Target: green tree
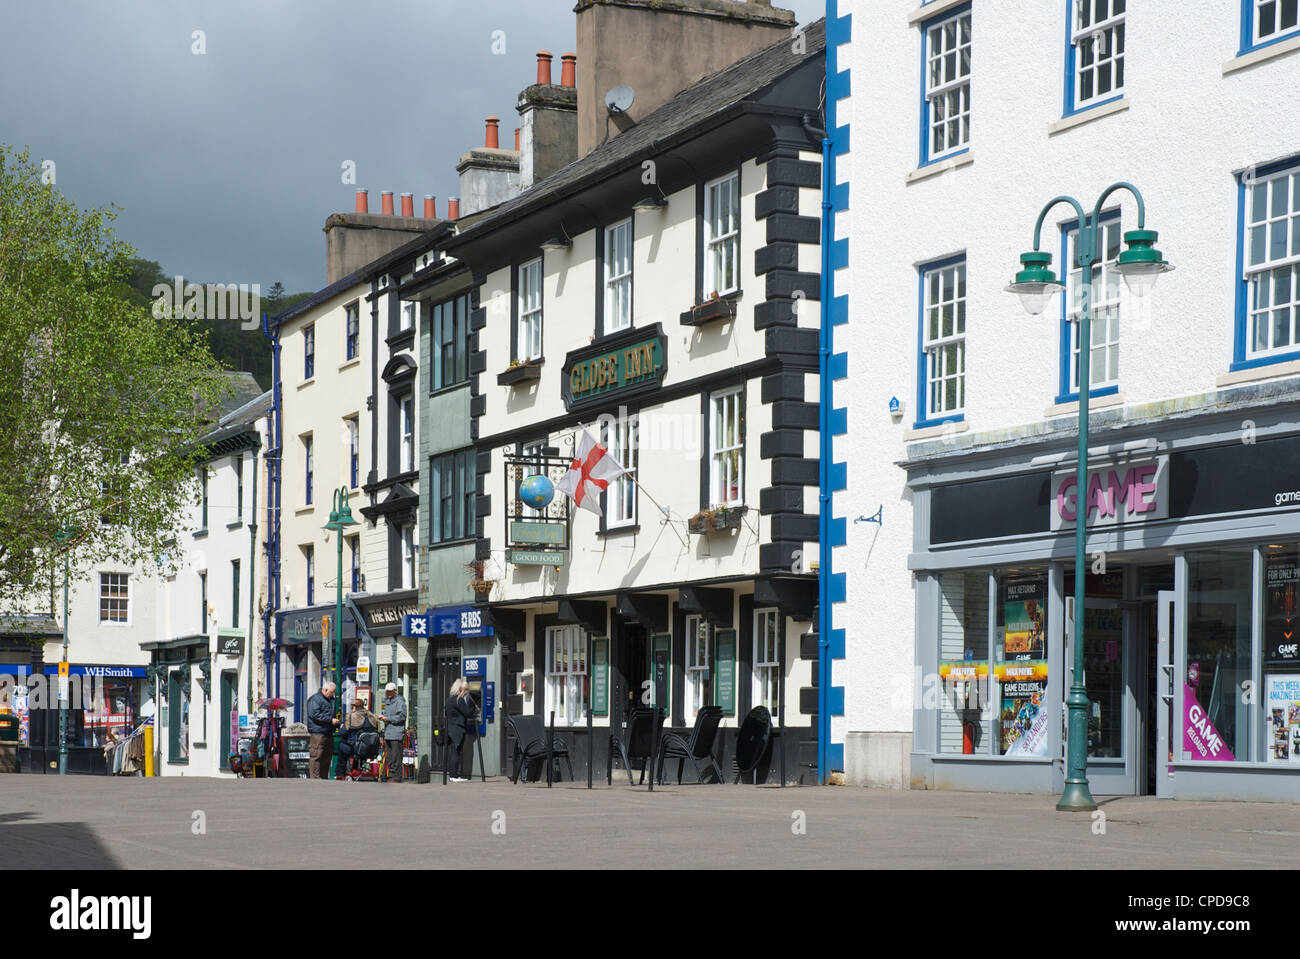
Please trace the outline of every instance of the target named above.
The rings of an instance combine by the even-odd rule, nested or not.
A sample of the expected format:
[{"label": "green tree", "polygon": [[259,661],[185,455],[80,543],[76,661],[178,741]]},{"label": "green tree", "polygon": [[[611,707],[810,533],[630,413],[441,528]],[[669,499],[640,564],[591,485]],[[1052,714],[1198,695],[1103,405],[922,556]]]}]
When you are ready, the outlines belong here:
[{"label": "green tree", "polygon": [[156,560],[179,530],[184,508],[197,496],[195,441],[206,431],[229,387],[200,332],[189,323],[156,318],[129,295],[133,251],[112,233],[113,210],[83,210],[45,182],[28,155],[0,144],[0,438],[0,613],[31,607],[33,595],[47,586],[67,555],[74,577],[109,559],[126,564]]}]

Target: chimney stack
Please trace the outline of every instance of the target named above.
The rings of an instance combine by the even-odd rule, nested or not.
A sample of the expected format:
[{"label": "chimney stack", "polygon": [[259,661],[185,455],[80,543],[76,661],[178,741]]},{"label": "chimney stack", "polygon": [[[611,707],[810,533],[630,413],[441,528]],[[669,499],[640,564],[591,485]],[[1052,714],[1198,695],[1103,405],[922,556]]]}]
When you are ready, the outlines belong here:
[{"label": "chimney stack", "polygon": [[355,212],[362,214],[368,213],[368,190],[362,189],[356,190],[355,207]]},{"label": "chimney stack", "polygon": [[495,116],[488,116],[486,120],[485,143],[485,148],[490,149],[499,149],[499,118]]},{"label": "chimney stack", "polygon": [[[544,51],[539,54],[538,83],[521,91],[516,106],[521,122],[517,143],[521,189],[525,190],[578,158],[578,104],[576,84],[577,55],[570,53],[562,55],[561,85],[551,84],[550,55]],[[545,57],[545,69],[541,68]]]},{"label": "chimney stack", "polygon": [[[757,51],[789,38],[798,21],[793,12],[771,6],[771,0],[678,0],[670,4],[655,0],[577,0],[576,7],[578,129],[577,156],[585,156],[605,139],[607,118],[611,137],[620,134],[669,101],[683,89]],[[603,101],[607,91],[621,85],[631,86],[636,96],[629,113],[610,118]]]},{"label": "chimney stack", "polygon": [[458,197],[449,197],[448,202],[448,212],[447,219],[454,222],[460,218],[460,202]]},{"label": "chimney stack", "polygon": [[394,216],[393,192],[389,190],[381,192],[381,215]]},{"label": "chimney stack", "polygon": [[401,193],[401,215],[404,217],[414,217],[413,196],[410,192]]},{"label": "chimney stack", "polygon": [[436,219],[436,198],[432,195],[424,195],[424,218],[429,219]]}]

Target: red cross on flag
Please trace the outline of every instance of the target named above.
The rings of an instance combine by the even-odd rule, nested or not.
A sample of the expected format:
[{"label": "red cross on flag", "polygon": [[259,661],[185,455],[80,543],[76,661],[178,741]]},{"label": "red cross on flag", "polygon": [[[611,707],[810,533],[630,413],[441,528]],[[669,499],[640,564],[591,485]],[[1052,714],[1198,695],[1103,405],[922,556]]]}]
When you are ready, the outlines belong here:
[{"label": "red cross on flag", "polygon": [[583,429],[577,445],[576,455],[567,471],[556,484],[556,488],[562,491],[572,499],[576,505],[602,516],[600,494],[606,490],[611,482],[626,472],[609,453],[607,449],[596,441],[587,430]]}]

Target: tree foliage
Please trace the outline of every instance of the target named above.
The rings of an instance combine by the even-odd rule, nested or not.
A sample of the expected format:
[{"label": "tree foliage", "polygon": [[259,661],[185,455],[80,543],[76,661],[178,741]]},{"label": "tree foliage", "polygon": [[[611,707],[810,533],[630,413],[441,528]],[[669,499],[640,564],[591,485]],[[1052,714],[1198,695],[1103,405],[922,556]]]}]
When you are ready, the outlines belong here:
[{"label": "tree foliage", "polygon": [[229,387],[200,330],[187,322],[158,318],[126,293],[139,262],[112,231],[113,210],[82,210],[42,179],[28,155],[0,145],[0,438],[0,613],[29,607],[33,593],[49,585],[51,571],[68,557],[73,577],[111,559],[127,566],[161,557],[196,495],[196,440],[207,431]]}]

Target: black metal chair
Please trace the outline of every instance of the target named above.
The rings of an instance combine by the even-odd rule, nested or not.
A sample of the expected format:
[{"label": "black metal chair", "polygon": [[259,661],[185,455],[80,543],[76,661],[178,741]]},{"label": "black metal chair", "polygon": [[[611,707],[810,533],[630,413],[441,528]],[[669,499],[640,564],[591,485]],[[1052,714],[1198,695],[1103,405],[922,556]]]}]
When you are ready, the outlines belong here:
[{"label": "black metal chair", "polygon": [[546,731],[541,716],[507,716],[506,721],[515,739],[513,754],[513,768],[512,783],[518,783],[522,774],[525,782],[529,781],[526,772],[526,767],[536,761],[551,762],[555,759],[563,759],[571,781],[574,778],[568,745],[558,735],[554,737],[549,750],[546,741]]},{"label": "black metal chair", "polygon": [[749,774],[753,784],[757,785],[760,778],[760,766],[762,774],[761,778],[765,781],[770,763],[770,759],[773,731],[771,714],[764,706],[756,706],[747,715],[742,723],[737,735],[735,755],[733,760],[736,770],[735,782],[739,782],[742,775]]},{"label": "black metal chair", "polygon": [[[695,770],[697,781],[703,782],[702,773],[704,768],[711,769],[717,783],[724,782],[722,769],[713,755],[715,741],[723,713],[722,708],[714,705],[699,708],[689,740],[678,734],[670,731],[662,734],[658,767],[659,783],[664,783],[664,766],[666,759],[678,759],[677,782],[681,785],[685,761],[690,760]],[[702,769],[701,762],[706,764]]]},{"label": "black metal chair", "polygon": [[625,736],[621,736],[616,732],[610,735],[610,745],[607,755],[607,784],[612,785],[612,773],[614,756],[616,750],[627,772],[630,785],[634,785],[632,775],[632,762],[640,760],[641,766],[640,785],[645,783],[647,768],[650,773],[650,790],[653,791],[656,754],[666,716],[662,708],[631,710]]}]

